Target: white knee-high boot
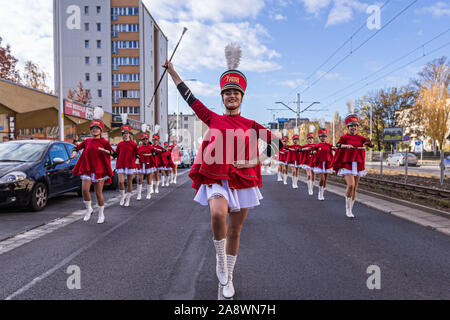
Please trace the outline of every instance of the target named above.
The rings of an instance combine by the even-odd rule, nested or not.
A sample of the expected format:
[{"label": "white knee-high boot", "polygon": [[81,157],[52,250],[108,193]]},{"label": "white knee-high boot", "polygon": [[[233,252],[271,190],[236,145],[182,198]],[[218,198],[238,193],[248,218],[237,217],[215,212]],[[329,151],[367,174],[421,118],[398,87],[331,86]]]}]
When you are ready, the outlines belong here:
[{"label": "white knee-high boot", "polygon": [[159,194],[157,193],[159,193],[159,189],[160,181],[158,181],[156,182],[155,193]]},{"label": "white knee-high boot", "polygon": [[104,223],[105,219],[104,212],[104,206],[99,206],[99,210],[98,219],[97,223],[100,224]]},{"label": "white knee-high boot", "polygon": [[142,198],[142,190],[143,186],[142,184],[138,184],[137,187],[137,200],[141,200]]},{"label": "white knee-high boot", "polygon": [[282,172],[278,171],[277,181],[282,181],[282,178],[281,173]]},{"label": "white knee-high boot", "polygon": [[92,204],[91,206],[92,202],[90,201],[83,201],[83,202],[85,205],[86,209],[86,213],[83,220],[86,221],[88,221],[91,217],[92,211],[93,213]]},{"label": "white knee-high boot", "polygon": [[124,205],[125,201],[125,190],[120,190],[120,203],[118,203],[122,206]]},{"label": "white knee-high boot", "polygon": [[351,212],[351,204],[352,200],[351,196],[350,198],[345,197],[346,203],[346,215],[348,218],[352,218],[354,217],[352,213]]},{"label": "white knee-high boot", "polygon": [[216,274],[221,285],[225,286],[226,285],[228,281],[227,262],[227,258],[225,252],[226,238],[225,238],[221,240],[213,240],[216,251]]},{"label": "white knee-high boot", "polygon": [[130,201],[132,194],[131,192],[127,192],[126,194],[126,198],[124,206],[127,207],[130,205]]},{"label": "white knee-high boot", "polygon": [[161,180],[161,184],[163,188],[165,185],[165,175],[162,175]]},{"label": "white knee-high boot", "polygon": [[147,185],[147,190],[146,199],[151,199],[151,195],[153,192],[153,185],[151,184],[149,185]]},{"label": "white knee-high boot", "polygon": [[223,296],[226,298],[231,298],[235,295],[235,291],[232,280],[233,280],[233,275],[234,267],[236,262],[237,256],[227,255],[226,254],[227,260],[228,281],[226,285],[223,289]]}]

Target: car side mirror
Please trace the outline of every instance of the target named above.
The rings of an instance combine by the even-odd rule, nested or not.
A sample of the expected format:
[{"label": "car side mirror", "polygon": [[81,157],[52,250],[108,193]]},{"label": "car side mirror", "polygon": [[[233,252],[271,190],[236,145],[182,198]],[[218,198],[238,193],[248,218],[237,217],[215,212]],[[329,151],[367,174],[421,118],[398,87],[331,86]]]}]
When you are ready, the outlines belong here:
[{"label": "car side mirror", "polygon": [[57,158],[54,158],[52,162],[54,166],[61,164],[63,164],[65,162],[64,159],[56,157]]}]

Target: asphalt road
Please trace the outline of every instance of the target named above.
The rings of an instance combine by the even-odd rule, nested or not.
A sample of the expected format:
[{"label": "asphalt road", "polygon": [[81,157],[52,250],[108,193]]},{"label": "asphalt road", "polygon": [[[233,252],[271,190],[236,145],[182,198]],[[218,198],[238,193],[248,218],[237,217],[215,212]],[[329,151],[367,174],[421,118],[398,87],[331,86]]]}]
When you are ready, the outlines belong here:
[{"label": "asphalt road", "polygon": [[[306,194],[306,185],[301,182],[299,190],[280,184],[272,174],[264,177],[262,205],[250,211],[242,232],[240,249],[235,270],[234,283],[236,290],[235,300],[251,299],[450,299],[450,239],[443,234],[356,203],[354,208],[355,220],[345,218],[343,197],[325,192],[326,201],[320,202]],[[186,175],[180,177],[177,185],[164,189],[150,200],[132,201],[132,206],[126,208],[116,205],[105,209],[106,224],[96,225],[96,215],[88,222],[78,221],[13,250],[0,255],[0,298],[31,299],[218,299],[218,282],[215,275],[215,257],[208,209],[192,201],[194,194]],[[381,289],[368,290],[368,268],[374,265],[379,267]],[[79,267],[81,289],[68,289],[67,283],[70,276],[67,272],[69,266]],[[82,208],[81,202],[76,209]]]}]

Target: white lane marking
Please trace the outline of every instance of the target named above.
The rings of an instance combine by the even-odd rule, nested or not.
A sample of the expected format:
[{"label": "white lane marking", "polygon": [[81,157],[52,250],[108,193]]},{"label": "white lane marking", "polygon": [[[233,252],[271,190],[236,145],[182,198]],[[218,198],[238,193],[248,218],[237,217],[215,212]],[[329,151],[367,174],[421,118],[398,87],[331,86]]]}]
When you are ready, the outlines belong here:
[{"label": "white lane marking", "polygon": [[[99,241],[123,225],[136,216],[141,212],[148,209],[148,207],[154,204],[156,202],[153,202],[136,212],[134,215],[130,216],[120,223],[105,232],[101,234],[96,238],[67,257],[50,269],[39,276],[35,278],[30,282],[13,293],[7,296],[5,300],[11,300],[29,290],[38,283],[51,275],[56,271],[68,263],[82,253],[91,247]],[[178,188],[174,188],[160,197],[158,201],[162,199]],[[177,187],[182,186],[187,180],[177,185]],[[178,175],[179,176],[184,175],[184,172]]]},{"label": "white lane marking", "polygon": [[[84,217],[85,211],[83,208],[82,210],[78,210],[71,213],[66,216],[55,219],[41,226],[15,235],[0,242],[0,255],[15,249],[34,240],[38,239],[45,235],[55,231],[68,225],[72,223],[80,220]],[[108,199],[110,200],[105,201],[105,209],[119,202],[120,195],[119,195]],[[186,170],[178,174],[178,177],[185,174],[190,171]],[[133,191],[132,194],[135,195],[137,191]],[[95,210],[99,206],[95,206],[93,209]]]}]

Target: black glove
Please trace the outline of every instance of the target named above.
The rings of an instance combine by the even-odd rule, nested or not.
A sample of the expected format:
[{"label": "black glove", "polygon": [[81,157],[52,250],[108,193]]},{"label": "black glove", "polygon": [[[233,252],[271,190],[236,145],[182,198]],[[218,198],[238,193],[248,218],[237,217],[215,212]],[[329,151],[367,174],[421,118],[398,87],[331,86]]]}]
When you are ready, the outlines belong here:
[{"label": "black glove", "polygon": [[299,153],[302,152],[302,148],[301,150],[300,148],[295,151]]},{"label": "black glove", "polygon": [[342,145],[342,143],[338,143],[337,142],[336,147],[340,149]]},{"label": "black glove", "polygon": [[157,156],[159,154],[156,152],[152,152],[153,157],[154,156]]}]

